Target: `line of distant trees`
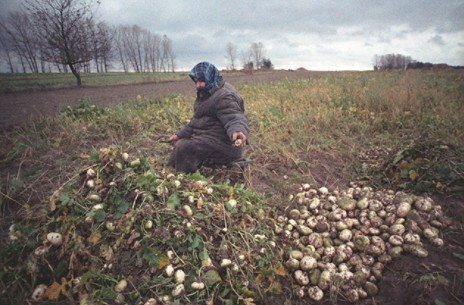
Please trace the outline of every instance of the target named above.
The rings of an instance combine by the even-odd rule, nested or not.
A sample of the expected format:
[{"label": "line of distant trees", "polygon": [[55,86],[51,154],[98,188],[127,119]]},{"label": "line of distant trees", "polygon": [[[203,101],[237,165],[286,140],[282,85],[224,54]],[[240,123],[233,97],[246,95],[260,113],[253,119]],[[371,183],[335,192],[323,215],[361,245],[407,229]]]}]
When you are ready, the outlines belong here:
[{"label": "line of distant trees", "polygon": [[125,71],[146,72],[175,71],[175,57],[171,40],[165,35],[161,36],[141,28],[137,25],[122,25],[111,27],[104,22],[98,21],[94,16],[94,5],[92,0],[26,0],[21,10],[17,12],[10,13],[7,17],[0,20],[0,61],[7,66],[11,73],[19,72],[27,73],[66,72],[71,71],[77,79],[77,85],[81,85],[80,72],[107,72],[112,68],[117,67]]},{"label": "line of distant trees", "polygon": [[374,66],[374,70],[385,70],[400,69],[404,70],[409,69],[443,69],[447,68],[462,69],[464,68],[463,66],[450,66],[446,64],[434,64],[426,62],[426,63],[414,60],[410,56],[406,56],[399,54],[386,54],[384,55],[375,55],[373,59]]},{"label": "line of distant trees", "polygon": [[[242,65],[243,69],[248,71],[264,69],[270,70],[274,68],[274,67],[270,59],[265,57],[264,54],[265,53],[264,46],[262,42],[253,42],[249,48],[249,49],[241,52],[241,57]],[[228,62],[228,67],[226,68],[233,70],[237,69],[236,63],[238,56],[238,49],[236,45],[230,42],[226,45],[225,52],[226,52],[225,57]]]}]

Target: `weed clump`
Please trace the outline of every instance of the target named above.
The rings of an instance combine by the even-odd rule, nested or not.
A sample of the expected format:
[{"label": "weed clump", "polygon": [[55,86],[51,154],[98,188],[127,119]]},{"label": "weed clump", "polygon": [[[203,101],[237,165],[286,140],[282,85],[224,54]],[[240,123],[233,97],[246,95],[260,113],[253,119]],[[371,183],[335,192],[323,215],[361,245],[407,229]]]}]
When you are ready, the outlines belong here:
[{"label": "weed clump", "polygon": [[88,99],[84,99],[79,102],[79,104],[73,107],[69,106],[65,107],[61,112],[63,116],[69,117],[75,120],[81,119],[85,121],[89,121],[95,119],[99,117],[105,113],[105,108],[100,107],[93,103]]},{"label": "weed clump", "polygon": [[399,148],[387,158],[383,164],[377,169],[373,171],[373,177],[392,188],[413,192],[418,194],[425,193],[444,193],[464,196],[464,151],[458,147],[444,143],[440,141],[427,140],[419,141],[412,141],[405,146]]}]

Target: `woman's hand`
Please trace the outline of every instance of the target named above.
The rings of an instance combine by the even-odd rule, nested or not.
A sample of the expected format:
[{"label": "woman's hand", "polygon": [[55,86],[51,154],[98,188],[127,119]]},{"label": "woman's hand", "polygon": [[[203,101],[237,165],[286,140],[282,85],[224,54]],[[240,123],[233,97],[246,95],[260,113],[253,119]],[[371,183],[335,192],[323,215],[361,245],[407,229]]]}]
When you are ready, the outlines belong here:
[{"label": "woman's hand", "polygon": [[170,141],[171,145],[175,145],[176,143],[179,139],[179,137],[175,134],[173,135],[169,138],[169,143]]},{"label": "woman's hand", "polygon": [[232,134],[232,138],[233,146],[238,147],[243,147],[246,145],[246,141],[247,139],[246,135],[241,132],[233,132]]}]

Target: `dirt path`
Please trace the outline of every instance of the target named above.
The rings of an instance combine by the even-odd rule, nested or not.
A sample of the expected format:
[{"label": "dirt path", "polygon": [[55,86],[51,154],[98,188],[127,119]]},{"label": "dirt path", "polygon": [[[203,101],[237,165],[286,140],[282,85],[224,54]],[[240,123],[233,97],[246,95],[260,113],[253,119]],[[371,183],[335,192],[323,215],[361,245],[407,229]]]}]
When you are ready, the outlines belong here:
[{"label": "dirt path", "polygon": [[[115,86],[101,87],[86,87],[44,91],[9,93],[0,93],[0,130],[7,129],[22,123],[56,115],[64,107],[68,105],[74,105],[83,99],[89,99],[93,102],[101,106],[107,106],[135,100],[138,94],[144,98],[154,99],[171,94],[179,94],[187,96],[193,96],[196,92],[191,80],[187,79],[182,81],[176,81]],[[304,71],[274,71],[265,73],[245,74],[225,75],[224,79],[236,86],[247,83],[252,84],[267,82],[279,81],[287,79],[302,79],[317,76],[318,74],[314,72]]]}]

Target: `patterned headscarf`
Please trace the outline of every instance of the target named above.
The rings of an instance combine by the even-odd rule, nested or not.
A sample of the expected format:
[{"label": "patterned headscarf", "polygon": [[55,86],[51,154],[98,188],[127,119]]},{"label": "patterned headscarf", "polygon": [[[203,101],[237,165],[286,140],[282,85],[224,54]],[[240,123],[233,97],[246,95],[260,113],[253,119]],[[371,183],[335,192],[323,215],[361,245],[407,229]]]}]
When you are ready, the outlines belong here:
[{"label": "patterned headscarf", "polygon": [[189,75],[193,80],[197,79],[205,82],[205,88],[198,89],[201,91],[210,91],[215,88],[219,87],[222,81],[222,77],[218,69],[212,64],[208,62],[200,62],[190,71]]}]

